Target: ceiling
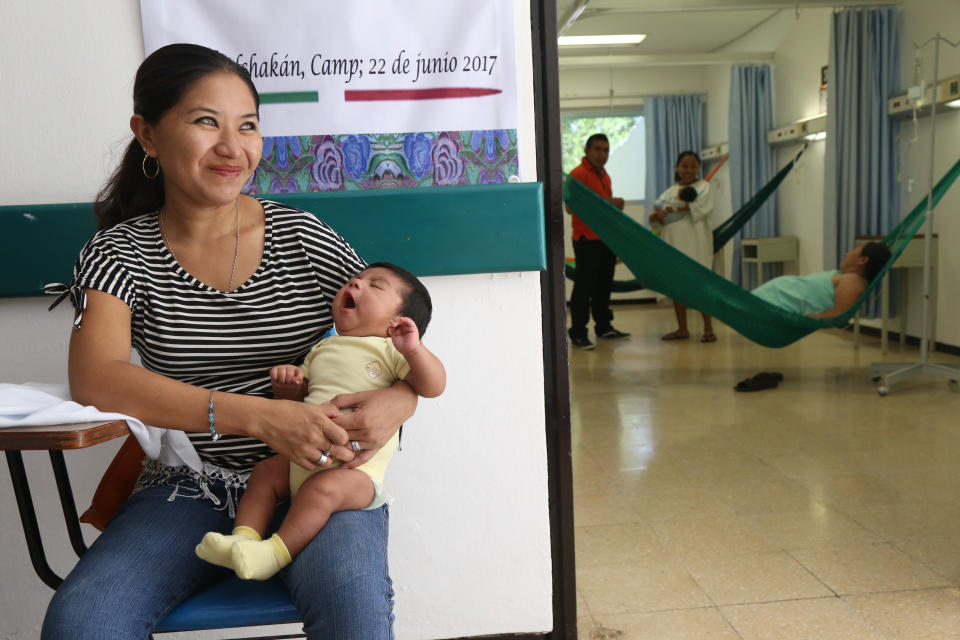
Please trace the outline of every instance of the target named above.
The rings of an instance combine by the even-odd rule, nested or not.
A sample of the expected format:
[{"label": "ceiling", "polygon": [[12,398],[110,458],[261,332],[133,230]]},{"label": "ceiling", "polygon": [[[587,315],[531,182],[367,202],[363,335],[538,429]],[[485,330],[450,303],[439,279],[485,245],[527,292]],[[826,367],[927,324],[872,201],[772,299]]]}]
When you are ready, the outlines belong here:
[{"label": "ceiling", "polygon": [[805,9],[831,7],[841,4],[848,6],[863,5],[896,4],[895,0],[700,0],[557,0],[558,32],[562,35],[596,35],[642,33],[647,35],[647,39],[637,45],[606,47],[560,47],[560,68],[607,68],[667,65],[689,65],[726,62],[769,61],[772,57],[772,50],[728,54],[726,59],[718,58],[717,53],[782,12],[794,13]]}]

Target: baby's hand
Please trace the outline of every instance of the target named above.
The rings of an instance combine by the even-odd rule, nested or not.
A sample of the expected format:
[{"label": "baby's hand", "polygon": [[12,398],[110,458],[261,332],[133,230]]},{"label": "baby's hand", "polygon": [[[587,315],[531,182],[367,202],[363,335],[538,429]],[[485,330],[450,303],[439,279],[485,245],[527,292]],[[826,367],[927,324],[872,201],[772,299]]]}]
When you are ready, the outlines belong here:
[{"label": "baby's hand", "polygon": [[394,345],[401,354],[406,355],[418,348],[420,344],[419,333],[416,325],[413,320],[408,317],[397,317],[391,320],[388,329],[388,333],[392,340]]},{"label": "baby's hand", "polygon": [[272,368],[270,372],[271,384],[275,397],[287,399],[298,392],[304,380],[303,372],[296,365],[279,365]]}]

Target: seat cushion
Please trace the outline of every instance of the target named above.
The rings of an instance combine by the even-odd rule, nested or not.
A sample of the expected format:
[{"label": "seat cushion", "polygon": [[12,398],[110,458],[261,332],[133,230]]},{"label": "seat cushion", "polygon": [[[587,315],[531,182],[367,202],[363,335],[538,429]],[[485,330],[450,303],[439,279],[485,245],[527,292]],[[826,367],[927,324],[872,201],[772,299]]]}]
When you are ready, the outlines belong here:
[{"label": "seat cushion", "polygon": [[172,611],[156,628],[155,632],[181,631],[225,628],[298,622],[300,618],[283,583],[276,577],[266,581],[244,580],[232,576],[192,596]]}]

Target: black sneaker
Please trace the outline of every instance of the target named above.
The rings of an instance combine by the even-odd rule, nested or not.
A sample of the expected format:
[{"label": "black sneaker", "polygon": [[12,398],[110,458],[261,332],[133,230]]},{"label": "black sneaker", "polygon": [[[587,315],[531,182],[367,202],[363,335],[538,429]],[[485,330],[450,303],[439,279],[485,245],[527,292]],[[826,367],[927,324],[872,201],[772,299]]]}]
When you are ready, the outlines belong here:
[{"label": "black sneaker", "polygon": [[612,327],[604,331],[597,334],[597,337],[601,339],[612,339],[625,338],[631,335],[630,333],[620,331]]},{"label": "black sneaker", "polygon": [[571,345],[576,349],[585,350],[591,350],[595,348],[595,344],[590,341],[588,337],[578,337],[574,338],[570,338]]}]

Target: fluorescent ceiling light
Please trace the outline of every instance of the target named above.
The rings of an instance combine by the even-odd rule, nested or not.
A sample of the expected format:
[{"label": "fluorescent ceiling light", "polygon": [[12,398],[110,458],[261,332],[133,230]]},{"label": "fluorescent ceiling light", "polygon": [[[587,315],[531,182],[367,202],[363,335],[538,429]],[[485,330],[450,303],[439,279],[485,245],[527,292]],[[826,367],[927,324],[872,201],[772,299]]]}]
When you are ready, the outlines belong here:
[{"label": "fluorescent ceiling light", "polygon": [[637,44],[641,42],[646,38],[646,34],[617,34],[613,35],[570,36],[562,36],[558,37],[558,46],[599,46],[616,45]]},{"label": "fluorescent ceiling light", "polygon": [[806,141],[817,141],[822,140],[826,138],[826,132],[819,132],[817,133],[809,134],[803,137]]},{"label": "fluorescent ceiling light", "polygon": [[945,103],[945,106],[950,107],[956,109],[960,109],[960,99],[956,99]]}]

